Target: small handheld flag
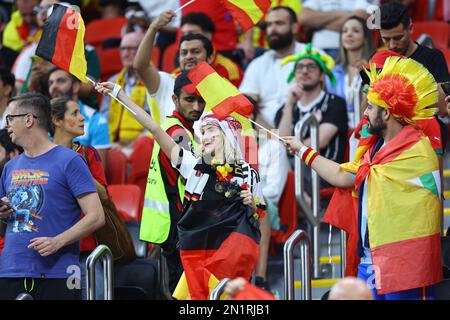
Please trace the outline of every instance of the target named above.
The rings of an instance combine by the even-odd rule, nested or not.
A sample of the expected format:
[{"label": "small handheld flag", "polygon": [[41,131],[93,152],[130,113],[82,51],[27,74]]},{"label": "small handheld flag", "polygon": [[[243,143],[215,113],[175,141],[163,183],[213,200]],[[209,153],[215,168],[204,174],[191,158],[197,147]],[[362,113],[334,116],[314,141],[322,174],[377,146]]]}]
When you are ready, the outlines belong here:
[{"label": "small handheld flag", "polygon": [[222,2],[242,28],[244,32],[250,29],[260,21],[264,18],[265,15],[272,5],[271,0],[222,0]]},{"label": "small handheld flag", "polygon": [[70,73],[76,77],[82,82],[86,83],[87,61],[86,62],[84,43],[85,26],[80,13],[68,6],[60,4],[54,4],[50,10],[48,18],[43,28],[43,33],[35,54],[52,63],[56,66]]},{"label": "small handheld flag", "polygon": [[207,62],[202,62],[189,72],[188,77],[206,102],[205,112],[212,111],[220,121],[231,115],[231,113],[236,112],[249,118],[253,110],[253,105],[235,86],[225,79],[220,76]]}]

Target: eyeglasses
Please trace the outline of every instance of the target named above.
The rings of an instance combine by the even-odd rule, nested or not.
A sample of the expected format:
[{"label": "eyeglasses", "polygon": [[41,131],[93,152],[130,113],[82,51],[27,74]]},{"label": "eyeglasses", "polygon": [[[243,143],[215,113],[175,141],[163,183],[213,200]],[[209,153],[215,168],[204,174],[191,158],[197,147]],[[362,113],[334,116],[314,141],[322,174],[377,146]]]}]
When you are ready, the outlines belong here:
[{"label": "eyeglasses", "polygon": [[125,15],[126,19],[137,18],[147,18],[147,15],[145,11],[139,10],[138,11],[134,10],[129,10]]},{"label": "eyeglasses", "polygon": [[296,70],[303,71],[304,67],[305,68],[310,72],[315,70],[318,69],[318,65],[314,63],[302,64],[298,63],[296,67]]},{"label": "eyeglasses", "polygon": [[17,117],[23,117],[29,115],[29,114],[33,116],[33,118],[37,118],[35,119],[39,118],[33,114],[29,113],[23,113],[25,114],[9,115],[11,114],[6,115],[5,120],[6,118],[6,124],[8,125],[13,121],[11,120]]}]

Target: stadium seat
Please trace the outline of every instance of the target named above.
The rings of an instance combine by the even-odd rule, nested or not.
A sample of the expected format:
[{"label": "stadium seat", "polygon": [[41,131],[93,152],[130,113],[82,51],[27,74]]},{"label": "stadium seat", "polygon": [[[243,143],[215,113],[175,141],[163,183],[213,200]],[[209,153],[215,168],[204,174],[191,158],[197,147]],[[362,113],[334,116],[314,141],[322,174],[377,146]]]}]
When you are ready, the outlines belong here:
[{"label": "stadium seat", "polygon": [[163,57],[161,69],[163,71],[170,73],[174,71],[176,67],[175,62],[177,55],[179,47],[177,43],[173,43],[166,48],[165,49],[163,53]]},{"label": "stadium seat", "polygon": [[117,73],[121,71],[123,67],[122,62],[120,56],[120,50],[117,48],[110,48],[112,49],[98,50],[99,59],[101,68],[101,80],[106,81],[112,76]]},{"label": "stadium seat", "polygon": [[108,191],[119,213],[124,221],[139,221],[140,203],[141,191],[139,187],[134,185],[125,184],[117,185],[108,185]]},{"label": "stadium seat", "polygon": [[147,242],[140,240],[140,221],[126,221],[125,223],[130,234],[133,240],[134,248],[135,246],[136,257],[144,259],[147,258],[148,253],[148,249]]},{"label": "stadium seat", "polygon": [[107,164],[105,170],[108,184],[126,184],[127,164],[128,160],[125,154],[121,150],[109,149],[107,156]]},{"label": "stadium seat", "polygon": [[450,27],[448,23],[441,21],[422,21],[413,23],[413,39],[416,40],[420,37],[421,34],[426,34],[430,36],[433,41],[434,47],[442,51],[447,50],[449,43],[450,31]]},{"label": "stadium seat", "polygon": [[447,67],[449,70],[450,73],[450,49],[447,49],[443,51],[446,61],[447,65]]},{"label": "stadium seat", "polygon": [[159,262],[157,259],[137,259],[129,264],[122,266],[114,266],[114,300],[150,300],[161,299],[160,288],[159,281],[160,283]]},{"label": "stadium seat", "polygon": [[298,218],[299,206],[296,200],[295,193],[295,176],[294,172],[289,172],[285,188],[279,202],[279,206],[280,224],[281,227],[279,231],[272,231],[272,241],[276,244],[283,244],[289,237],[297,228],[298,222]]},{"label": "stadium seat", "polygon": [[104,42],[109,39],[120,39],[123,26],[126,24],[126,17],[118,17],[120,18],[102,19],[98,19],[90,22],[86,27],[85,38],[85,42],[94,46],[98,49],[101,49]]},{"label": "stadium seat", "polygon": [[[135,142],[133,151],[129,159],[131,166],[131,168],[127,183],[137,185],[141,190],[140,208],[142,209],[143,205],[149,167],[153,149],[154,140],[147,136],[140,136]],[[140,220],[141,212],[140,212],[138,221]]]}]

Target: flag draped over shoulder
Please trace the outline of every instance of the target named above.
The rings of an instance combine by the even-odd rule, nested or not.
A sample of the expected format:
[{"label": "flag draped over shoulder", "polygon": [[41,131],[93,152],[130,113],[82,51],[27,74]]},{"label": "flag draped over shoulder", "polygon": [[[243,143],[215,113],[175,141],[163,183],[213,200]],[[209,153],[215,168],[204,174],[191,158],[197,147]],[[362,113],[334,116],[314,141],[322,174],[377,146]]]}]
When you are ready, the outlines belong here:
[{"label": "flag draped over shoulder", "polygon": [[183,216],[178,224],[180,253],[185,272],[174,294],[175,298],[180,299],[187,298],[188,291],[193,300],[207,300],[210,293],[220,279],[241,277],[249,279],[256,265],[259,254],[259,240],[260,236],[259,227],[253,217],[252,209],[242,204],[241,198],[237,195],[231,198],[212,202],[205,200],[193,202],[190,208]]},{"label": "flag draped over shoulder", "polygon": [[370,159],[370,151],[365,153],[363,160],[359,166],[354,184],[358,186],[368,177],[366,186],[369,239],[372,260],[375,272],[375,282],[379,294],[383,294],[432,285],[442,280],[441,250],[440,235],[440,185],[439,162],[427,138],[412,126],[406,126],[390,141]]},{"label": "flag draped over shoulder", "polygon": [[[323,221],[345,231],[348,235],[346,257],[346,265],[345,276],[357,276],[359,259],[357,255],[358,235],[358,205],[357,200],[358,196],[356,190],[349,188],[336,188],[331,199],[324,216]],[[366,151],[374,145],[379,137],[372,135],[368,132],[368,122],[366,118],[363,118],[354,131],[350,139],[355,139],[358,141],[355,153],[351,152],[352,161],[341,165],[348,172],[356,173]]]},{"label": "flag draped over shoulder", "polygon": [[254,106],[235,86],[226,79],[222,77],[206,62],[201,62],[189,72],[188,77],[206,102],[205,113],[211,110],[220,121],[229,116],[233,117],[241,123],[245,158],[245,161],[257,169],[258,157],[256,138],[255,132],[248,118],[252,113]]},{"label": "flag draped over shoulder", "polygon": [[60,4],[54,4],[51,12],[43,28],[43,33],[36,52],[37,55],[49,61],[58,67],[70,73],[76,77],[81,81],[86,83],[87,62],[85,55],[84,42],[85,26],[81,14],[71,7]]},{"label": "flag draped over shoulder", "polygon": [[230,12],[234,18],[239,24],[242,28],[244,32],[250,29],[255,25],[261,20],[262,20],[272,4],[272,0],[222,0],[223,3]]}]

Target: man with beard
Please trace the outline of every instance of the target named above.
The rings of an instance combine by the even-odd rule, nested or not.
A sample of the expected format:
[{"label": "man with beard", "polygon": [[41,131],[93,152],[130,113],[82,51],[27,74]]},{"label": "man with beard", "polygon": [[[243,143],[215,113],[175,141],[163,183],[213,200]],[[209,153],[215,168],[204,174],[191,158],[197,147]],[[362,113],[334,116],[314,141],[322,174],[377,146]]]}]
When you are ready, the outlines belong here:
[{"label": "man with beard", "polygon": [[[344,155],[346,139],[348,128],[348,123],[345,100],[340,97],[328,93],[324,91],[325,76],[329,77],[332,83],[335,81],[334,76],[331,71],[333,67],[334,63],[333,59],[326,54],[321,54],[317,51],[312,49],[309,43],[306,49],[301,52],[295,59],[295,65],[291,74],[290,78],[295,78],[296,85],[289,89],[288,98],[284,106],[278,110],[275,121],[280,134],[283,136],[293,135],[295,126],[302,120],[311,115],[315,116],[319,124],[319,146],[320,154],[333,161],[340,163],[344,161]],[[305,190],[311,197],[311,176],[309,170],[305,176]],[[301,133],[302,140],[305,145],[310,146],[310,130]],[[321,188],[330,187],[325,181],[321,179]],[[294,59],[287,58],[286,61]]]},{"label": "man with beard", "polygon": [[107,150],[111,147],[110,143],[109,126],[108,121],[104,114],[95,110],[91,107],[84,104],[79,98],[79,94],[81,83],[79,80],[69,73],[59,68],[55,68],[49,72],[48,81],[49,95],[53,98],[65,96],[74,101],[77,102],[80,107],[80,111],[85,118],[84,125],[84,135],[75,139],[83,145],[95,147],[101,157],[104,166],[106,164]]},{"label": "man with beard", "polygon": [[[170,116],[175,108],[172,97],[175,80],[173,76],[165,72],[158,71],[149,61],[152,55],[153,45],[156,35],[160,30],[169,24],[176,15],[174,11],[167,11],[160,14],[158,18],[153,21],[140,44],[133,65],[146,87],[148,92],[155,100],[158,107],[159,114],[154,114],[155,110],[151,110],[152,118],[162,123],[166,117]],[[201,34],[189,34],[182,37],[180,41],[179,60],[181,70],[191,70],[199,63],[205,61],[210,64],[214,61],[214,52],[212,44],[210,40]]]},{"label": "man with beard", "polygon": [[288,90],[288,85],[287,80],[289,73],[292,69],[292,62],[283,66],[281,64],[282,59],[293,54],[298,54],[305,48],[304,44],[296,42],[295,38],[298,28],[297,18],[295,12],[288,7],[278,6],[269,10],[267,17],[267,27],[266,32],[269,45],[271,49],[252,61],[249,65],[244,74],[244,78],[240,87],[240,91],[245,94],[250,95],[260,106],[256,120],[260,124],[268,128],[273,129],[275,125],[275,115],[280,106],[286,101]]},{"label": "man with beard", "polygon": [[[176,247],[178,240],[177,224],[183,211],[182,199],[184,198],[185,181],[176,169],[172,166],[169,158],[164,152],[160,152],[160,146],[155,142],[149,169],[140,233],[140,239],[148,242],[160,244],[166,261],[169,274],[169,290],[173,292],[183,272],[179,252]],[[177,143],[186,150],[193,150],[195,143],[193,125],[202,115],[205,105],[204,100],[197,94],[194,86],[188,78],[186,70],[176,78],[172,97],[175,108],[171,116],[167,117],[161,126],[173,139]]]},{"label": "man with beard", "polygon": [[440,208],[440,185],[439,162],[428,138],[415,125],[416,120],[432,118],[437,111],[434,106],[438,100],[437,84],[434,78],[426,68],[412,59],[397,57],[388,57],[381,72],[377,73],[376,67],[373,63],[369,72],[370,86],[368,93],[368,106],[364,113],[369,123],[368,132],[378,137],[365,145],[363,150],[353,161],[340,165],[323,157],[316,151],[306,146],[294,137],[285,137],[286,144],[290,153],[296,153],[304,162],[332,185],[344,188],[355,188],[358,192],[358,241],[357,252],[361,259],[358,269],[358,277],[369,285],[376,300],[418,300],[433,298],[433,286],[442,280],[442,270],[440,232],[441,225]]}]

